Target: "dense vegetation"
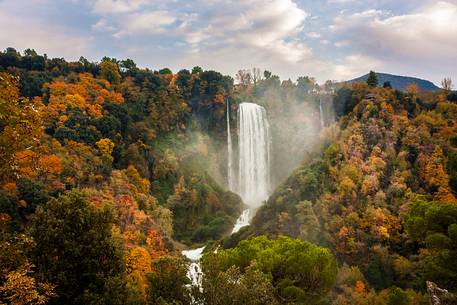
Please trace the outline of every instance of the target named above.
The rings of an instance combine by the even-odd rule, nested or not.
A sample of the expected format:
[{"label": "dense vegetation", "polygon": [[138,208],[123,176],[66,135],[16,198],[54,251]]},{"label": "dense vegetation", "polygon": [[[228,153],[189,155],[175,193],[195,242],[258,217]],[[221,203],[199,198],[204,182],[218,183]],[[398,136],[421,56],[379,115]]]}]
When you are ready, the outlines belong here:
[{"label": "dense vegetation", "polygon": [[[411,300],[416,297],[412,290],[424,291],[426,280],[433,281],[451,291],[455,291],[456,272],[453,231],[457,224],[455,214],[457,189],[455,184],[456,162],[457,104],[449,99],[450,93],[443,91],[434,94],[419,92],[414,85],[405,93],[388,88],[377,88],[362,84],[355,84],[351,87],[344,87],[337,92],[334,100],[336,112],[341,116],[339,125],[330,127],[325,131],[328,135],[324,152],[314,154],[279,187],[257,214],[251,226],[236,236],[235,240],[258,234],[266,234],[271,237],[286,235],[317,243],[331,249],[338,259],[342,272],[357,273],[357,280],[351,282],[352,287],[337,286],[335,304],[369,304],[369,300],[376,297],[370,289],[387,293],[394,287],[407,291],[410,300],[405,304],[418,304]],[[364,302],[353,292],[358,290],[364,295]],[[359,289],[363,283],[364,290]]]},{"label": "dense vegetation", "polygon": [[50,304],[143,304],[153,300],[154,292],[149,290],[149,280],[154,278],[154,270],[183,247],[180,242],[189,244],[217,240],[231,229],[242,208],[241,198],[221,187],[209,173],[219,166],[216,158],[225,126],[220,120],[225,117],[225,99],[231,95],[233,80],[214,71],[203,71],[196,66],[192,72],[185,70],[173,75],[167,70],[157,72],[138,68],[132,60],[121,61],[105,58],[97,65],[82,58],[77,62],[67,62],[62,59],[50,59],[28,50],[22,55],[10,48],[0,54],[0,160],[0,217],[2,233],[1,289],[2,301],[17,304],[43,304],[51,297]]},{"label": "dense vegetation", "polygon": [[[283,80],[267,71],[239,71],[236,85],[231,77],[196,67],[174,73],[167,68],[156,71],[138,68],[132,60],[105,58],[99,63],[92,63],[83,58],[76,62],[48,58],[28,49],[22,54],[10,48],[0,53],[0,294],[0,304],[188,304],[193,300],[206,304],[427,304],[425,281],[431,281],[452,292],[457,292],[456,244],[457,240],[457,97],[449,88],[435,92],[423,92],[413,83],[402,92],[378,81],[375,72],[368,82],[338,87],[329,82],[319,87],[313,78],[301,77],[295,82]],[[238,104],[246,101],[258,103],[267,108],[272,127],[274,184],[279,185],[249,226],[231,237],[227,237],[243,207],[240,197],[226,190],[225,110],[228,101],[233,123]],[[203,290],[190,286],[186,274],[188,264],[179,253],[184,247],[205,245],[210,249],[203,259]],[[319,114],[320,105],[324,110],[323,123]]]},{"label": "dense vegetation", "polygon": [[[264,292],[250,291],[251,294],[258,293],[259,295],[255,297],[257,304],[321,304],[324,298],[331,289],[335,280],[337,271],[337,264],[329,250],[312,244],[305,241],[297,240],[282,236],[275,240],[270,240],[265,237],[259,237],[249,240],[241,241],[235,248],[207,254],[203,261],[203,265],[205,276],[203,286],[205,304],[214,304],[213,299],[224,299],[225,290],[231,290],[224,286],[237,285],[239,276],[241,281],[245,277],[249,277],[252,270],[261,272],[260,284],[252,280],[249,284],[255,287],[270,286],[268,300],[262,300]],[[232,304],[243,304],[250,302],[241,300]],[[241,275],[234,276],[231,272],[236,274],[241,271]]]}]

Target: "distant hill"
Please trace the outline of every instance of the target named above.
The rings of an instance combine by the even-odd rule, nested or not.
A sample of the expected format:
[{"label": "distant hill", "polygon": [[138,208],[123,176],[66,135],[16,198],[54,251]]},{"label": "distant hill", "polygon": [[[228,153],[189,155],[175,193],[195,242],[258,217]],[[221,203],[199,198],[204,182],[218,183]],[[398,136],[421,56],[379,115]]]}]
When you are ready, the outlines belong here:
[{"label": "distant hill", "polygon": [[[440,89],[440,88],[430,81],[412,77],[394,75],[390,74],[382,73],[376,73],[378,77],[379,82],[379,86],[382,86],[385,82],[389,81],[394,89],[399,89],[397,90],[405,91],[407,86],[412,83],[416,83],[421,91],[436,91]],[[347,83],[350,83],[366,81],[368,77],[368,73],[366,75],[347,81]]]}]

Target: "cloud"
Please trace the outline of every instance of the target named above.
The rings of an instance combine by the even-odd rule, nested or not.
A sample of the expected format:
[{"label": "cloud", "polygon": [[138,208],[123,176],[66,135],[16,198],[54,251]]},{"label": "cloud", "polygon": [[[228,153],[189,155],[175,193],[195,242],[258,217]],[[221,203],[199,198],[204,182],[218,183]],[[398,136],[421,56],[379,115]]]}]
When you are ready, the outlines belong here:
[{"label": "cloud", "polygon": [[[210,50],[214,52],[222,51],[227,48],[233,48],[251,53],[258,53],[257,56],[272,59],[279,59],[285,62],[297,63],[312,55],[312,50],[302,41],[298,35],[303,30],[304,22],[308,14],[294,2],[290,0],[254,0],[236,1],[230,0],[194,1],[191,7],[185,0],[178,0],[157,10],[157,5],[150,5],[152,1],[140,0],[98,0],[92,3],[92,12],[102,17],[91,27],[95,30],[102,31],[114,31],[113,36],[118,38],[123,37],[143,35],[155,35],[164,34],[180,43],[185,42],[188,46],[187,53],[192,54]],[[187,10],[175,10],[176,6]]]},{"label": "cloud", "polygon": [[[177,69],[199,65],[234,75],[238,69],[253,67],[270,70],[284,78],[294,79],[302,75],[314,75],[320,82],[329,79],[343,79],[349,76],[353,77],[374,67],[378,62],[368,56],[358,55],[348,55],[340,60],[335,58],[325,59],[314,53],[306,37],[311,38],[320,48],[327,48],[334,42],[327,39],[321,39],[321,33],[310,31],[306,33],[306,20],[311,15],[291,0],[196,0],[190,5],[183,0],[176,0],[172,4],[160,6],[160,12],[157,5],[150,6],[139,0],[135,2],[123,0],[118,9],[110,9],[99,15],[100,19],[92,28],[111,31],[114,37],[123,38],[118,40],[121,46],[125,39],[133,37],[142,38],[141,44],[124,46],[125,56],[137,58],[149,65],[161,65]],[[161,41],[156,45],[147,45],[146,41]],[[369,17],[377,12],[370,12],[362,14]],[[168,47],[162,39],[171,39]]]},{"label": "cloud", "polygon": [[328,3],[332,4],[337,3],[344,4],[353,2],[357,2],[359,0],[328,0]]},{"label": "cloud", "polygon": [[343,41],[338,41],[334,43],[334,46],[338,48],[341,48],[346,47],[350,45],[350,41],[346,40],[341,40]]},{"label": "cloud", "polygon": [[6,48],[9,46],[13,47],[20,51],[30,48],[34,49],[40,53],[46,53],[50,56],[61,57],[74,60],[79,58],[82,54],[87,54],[91,40],[91,37],[85,37],[67,28],[60,26],[55,26],[41,20],[30,17],[25,17],[16,15],[12,16],[0,10],[0,28],[5,30],[0,31],[0,45]]},{"label": "cloud", "polygon": [[[400,6],[392,0],[379,1],[376,5],[358,0],[328,0],[321,3],[292,0],[171,0],[167,1],[151,0],[71,0],[63,1],[41,0],[0,0],[0,26],[8,31],[0,32],[0,44],[6,47],[11,45],[20,49],[32,47],[49,55],[76,59],[80,54],[95,60],[105,55],[120,58],[133,58],[140,65],[155,69],[167,66],[175,70],[196,65],[234,75],[239,68],[257,67],[269,70],[287,79],[305,75],[315,76],[319,80],[352,78],[373,69],[385,72],[420,75],[437,81],[445,75],[457,78],[452,69],[455,65],[457,44],[457,0],[424,0],[419,7],[416,0],[405,0]],[[398,11],[408,12],[401,15]]]},{"label": "cloud", "polygon": [[379,57],[390,58],[395,57],[399,58],[410,57],[420,60],[430,60],[438,58],[442,60],[456,60],[457,40],[457,3],[439,1],[421,8],[417,11],[409,14],[394,16],[387,16],[385,12],[372,10],[345,16],[337,16],[331,29],[336,33],[347,37],[353,47],[358,47],[370,54],[374,54]]},{"label": "cloud", "polygon": [[219,1],[217,6],[203,14],[208,17],[208,24],[203,28],[190,28],[186,35],[186,41],[192,44],[195,40],[195,36],[199,37],[199,43],[209,43],[216,44],[222,47],[229,45],[235,45],[241,48],[250,48],[259,52],[268,52],[282,56],[285,60],[296,62],[301,60],[310,54],[311,50],[296,36],[301,32],[307,13],[290,0],[270,0],[266,1],[256,0],[240,1],[238,5],[234,6],[232,1]]},{"label": "cloud", "polygon": [[108,24],[107,20],[102,18],[96,23],[92,25],[92,29],[96,31],[103,32],[111,32],[116,30],[116,28],[115,27]]},{"label": "cloud", "polygon": [[322,35],[316,32],[310,32],[306,34],[308,37],[313,38],[320,38],[321,36]]},{"label": "cloud", "polygon": [[93,4],[93,11],[96,13],[105,15],[106,14],[111,14],[126,13],[135,11],[139,9],[142,5],[146,4],[152,1],[142,0],[94,0],[92,6]]},{"label": "cloud", "polygon": [[368,68],[369,70],[376,69],[382,65],[382,62],[376,59],[366,55],[362,54],[356,54],[345,57],[340,63],[335,65],[332,72],[333,75],[337,76],[337,80],[346,80],[354,78],[355,76],[359,76],[366,73]]},{"label": "cloud", "polygon": [[178,19],[167,11],[163,10],[158,11],[151,11],[143,13],[134,13],[128,16],[122,21],[124,24],[120,31],[115,34],[115,37],[120,37],[125,35],[136,34],[154,34],[163,33],[166,31],[166,27],[174,23]]}]

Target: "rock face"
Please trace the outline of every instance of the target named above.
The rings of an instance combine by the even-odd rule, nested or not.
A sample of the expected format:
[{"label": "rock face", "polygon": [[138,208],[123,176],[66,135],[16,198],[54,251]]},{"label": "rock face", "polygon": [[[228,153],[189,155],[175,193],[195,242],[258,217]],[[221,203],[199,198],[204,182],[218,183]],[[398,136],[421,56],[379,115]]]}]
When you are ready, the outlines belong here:
[{"label": "rock face", "polygon": [[433,305],[444,305],[446,304],[443,299],[447,298],[449,294],[449,293],[446,289],[442,289],[438,287],[435,283],[428,281],[426,283],[426,288],[430,298],[430,304]]}]

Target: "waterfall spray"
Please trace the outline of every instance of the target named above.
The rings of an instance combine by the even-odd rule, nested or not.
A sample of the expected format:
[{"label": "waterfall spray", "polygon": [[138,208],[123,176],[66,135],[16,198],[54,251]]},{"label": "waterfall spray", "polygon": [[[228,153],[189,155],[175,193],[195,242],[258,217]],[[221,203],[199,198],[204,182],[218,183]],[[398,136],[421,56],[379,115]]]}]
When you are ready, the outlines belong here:
[{"label": "waterfall spray", "polygon": [[[243,212],[237,221],[232,231],[232,234],[237,232],[243,227],[248,225],[251,217],[251,211],[259,207],[268,197],[270,189],[270,131],[265,109],[257,104],[249,103],[240,103],[238,111],[239,151],[239,166],[238,183],[235,183],[235,178],[232,161],[233,155],[233,151],[230,127],[230,113],[229,102],[227,99],[227,134],[228,156],[228,179],[229,189],[238,193],[249,208]],[[184,251],[181,253],[191,261],[187,275],[191,281],[193,286],[201,288],[203,275],[201,270],[200,259],[205,247]]]},{"label": "waterfall spray", "polygon": [[319,100],[319,104],[320,118],[321,128],[324,128],[325,126],[324,115],[323,111],[322,102],[320,98]]},{"label": "waterfall spray", "polygon": [[227,157],[228,159],[228,164],[227,168],[228,182],[229,190],[231,191],[235,191],[235,185],[233,167],[232,163],[233,161],[233,153],[232,142],[230,124],[230,106],[228,98],[227,100],[227,141],[228,153]]}]

